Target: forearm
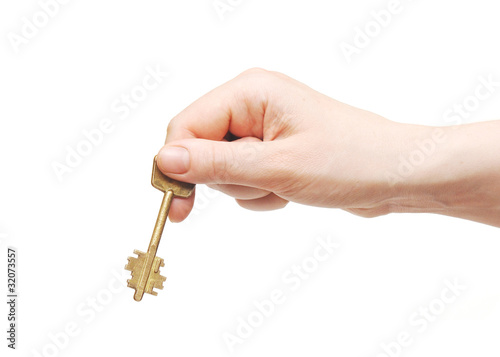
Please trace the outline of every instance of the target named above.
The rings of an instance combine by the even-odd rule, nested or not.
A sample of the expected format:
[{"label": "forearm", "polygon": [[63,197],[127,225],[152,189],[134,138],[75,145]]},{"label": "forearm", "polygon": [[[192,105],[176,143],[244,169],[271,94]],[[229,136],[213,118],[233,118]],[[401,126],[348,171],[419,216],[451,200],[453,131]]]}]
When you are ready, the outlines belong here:
[{"label": "forearm", "polygon": [[[437,129],[441,135],[434,136],[440,140],[433,140],[434,129],[422,127],[418,132],[420,147],[415,144],[416,148],[403,150],[403,159],[405,151],[408,157],[407,163],[414,166],[413,171],[407,178],[393,185],[398,194],[394,204],[395,210],[410,212],[427,212],[447,215],[476,221],[500,227],[500,120],[459,126],[447,127]],[[427,142],[427,150],[421,143]],[[433,141],[434,149],[430,151]],[[425,155],[418,154],[416,150]],[[410,159],[413,152],[413,160]]]}]

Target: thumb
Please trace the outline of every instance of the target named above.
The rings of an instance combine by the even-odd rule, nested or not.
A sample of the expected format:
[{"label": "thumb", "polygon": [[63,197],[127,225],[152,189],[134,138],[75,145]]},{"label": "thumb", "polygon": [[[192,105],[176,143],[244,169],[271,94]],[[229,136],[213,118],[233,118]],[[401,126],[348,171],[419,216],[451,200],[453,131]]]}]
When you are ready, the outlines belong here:
[{"label": "thumb", "polygon": [[276,172],[276,168],[271,168],[270,156],[274,148],[273,142],[262,142],[258,140],[241,140],[230,142],[199,139],[184,139],[179,141],[170,142],[161,149],[158,155],[158,166],[163,173],[177,180],[194,183],[209,184],[238,184],[261,188],[267,185]]}]

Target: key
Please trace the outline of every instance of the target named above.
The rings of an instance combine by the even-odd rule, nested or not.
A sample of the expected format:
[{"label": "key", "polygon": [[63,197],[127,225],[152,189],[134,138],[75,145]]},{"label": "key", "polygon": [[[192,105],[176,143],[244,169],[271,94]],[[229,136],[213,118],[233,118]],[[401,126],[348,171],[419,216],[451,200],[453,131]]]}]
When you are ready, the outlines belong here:
[{"label": "key", "polygon": [[163,283],[167,278],[159,274],[160,267],[164,267],[164,260],[156,256],[159,244],[168,215],[172,200],[174,196],[179,197],[186,198],[190,196],[194,190],[195,185],[188,183],[177,181],[166,176],[158,169],[155,155],[153,166],[152,178],[151,182],[154,187],[164,192],[164,196],[147,252],[136,250],[133,252],[139,257],[128,257],[128,263],[124,269],[131,271],[132,278],[127,281],[129,287],[135,289],[134,300],[141,301],[145,292],[156,296],[157,292],[152,289],[163,289]]}]

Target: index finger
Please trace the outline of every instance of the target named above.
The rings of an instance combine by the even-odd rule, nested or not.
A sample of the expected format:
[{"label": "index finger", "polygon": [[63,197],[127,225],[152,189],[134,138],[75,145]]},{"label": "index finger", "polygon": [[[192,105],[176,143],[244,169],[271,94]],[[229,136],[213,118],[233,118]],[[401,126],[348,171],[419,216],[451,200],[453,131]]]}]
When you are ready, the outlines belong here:
[{"label": "index finger", "polygon": [[245,72],[228,82],[216,88],[195,101],[171,120],[168,126],[166,144],[182,139],[197,138],[220,141],[229,132],[238,137],[256,137],[262,139],[263,135],[263,122],[268,98],[263,81],[270,73],[260,69],[253,69]]}]

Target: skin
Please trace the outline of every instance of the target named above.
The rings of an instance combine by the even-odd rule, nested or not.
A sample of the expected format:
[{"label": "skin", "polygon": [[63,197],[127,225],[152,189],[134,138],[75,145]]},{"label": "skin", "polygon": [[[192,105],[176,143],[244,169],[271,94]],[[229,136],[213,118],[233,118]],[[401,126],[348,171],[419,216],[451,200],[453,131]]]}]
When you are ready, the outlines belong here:
[{"label": "skin", "polygon": [[[393,122],[373,113],[353,107],[330,98],[282,74],[253,68],[204,95],[172,119],[168,127],[165,146],[160,150],[158,162],[160,170],[174,179],[194,183],[206,184],[235,198],[240,206],[253,210],[270,210],[282,208],[290,201],[313,206],[339,208],[364,217],[373,217],[395,212],[425,212],[442,214],[476,221],[500,227],[500,121],[495,121],[439,128]],[[174,198],[169,216],[172,222],[180,222],[187,217],[193,206],[194,195],[187,199]]]}]

